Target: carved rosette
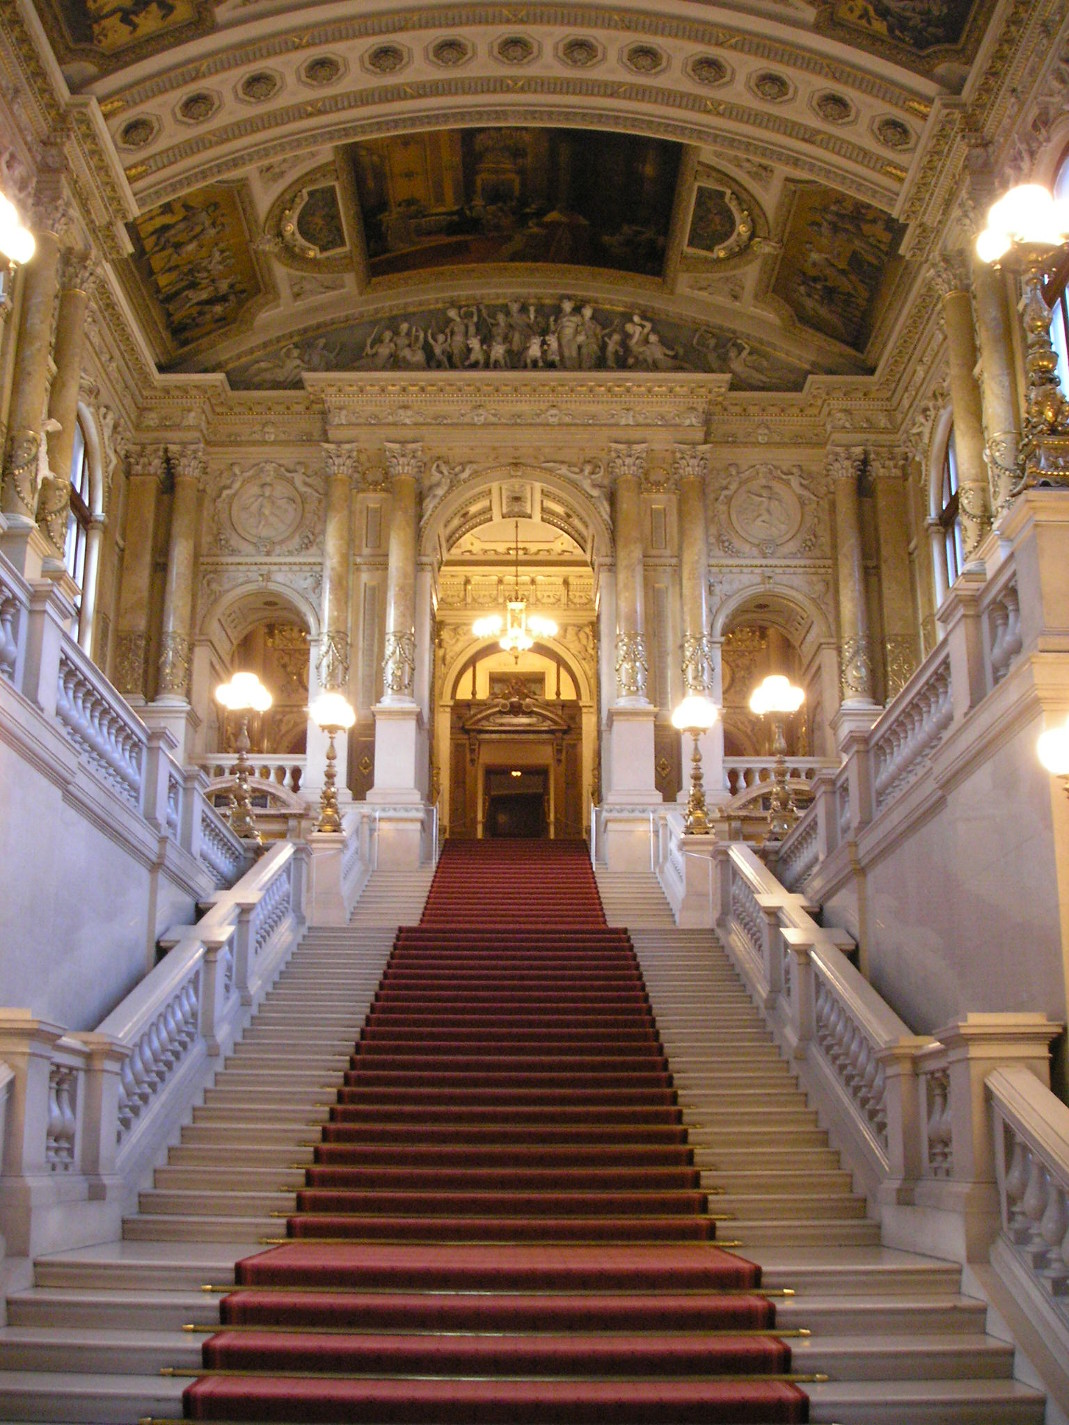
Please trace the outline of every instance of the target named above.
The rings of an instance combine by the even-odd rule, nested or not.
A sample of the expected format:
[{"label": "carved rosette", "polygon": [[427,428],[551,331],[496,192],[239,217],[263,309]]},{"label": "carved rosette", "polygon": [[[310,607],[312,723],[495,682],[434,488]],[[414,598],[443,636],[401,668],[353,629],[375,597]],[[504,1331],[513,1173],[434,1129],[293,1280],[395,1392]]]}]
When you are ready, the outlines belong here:
[{"label": "carved rosette", "polygon": [[847,638],[842,641],[840,649],[841,672],[840,677],[840,688],[842,700],[871,700],[873,657],[872,639],[866,636],[862,638]]},{"label": "carved rosette", "polygon": [[709,636],[688,636],[683,637],[682,646],[682,670],[684,689],[687,694],[709,694],[713,687],[714,646]]},{"label": "carved rosette", "polygon": [[148,642],[146,633],[140,632],[122,632],[117,635],[113,673],[113,680],[118,691],[125,695],[143,696]]},{"label": "carved rosette", "polygon": [[412,697],[415,668],[415,635],[414,630],[400,632],[392,631],[386,633],[383,665],[384,695],[391,697]]},{"label": "carved rosette", "polygon": [[37,472],[41,445],[39,433],[26,428],[12,432],[8,440],[3,472],[1,508],[5,514],[19,515],[31,520],[36,519],[37,483]]},{"label": "carved rosette", "polygon": [[159,664],[159,695],[177,696],[188,702],[191,671],[192,645],[190,639],[181,633],[169,632],[162,637]]},{"label": "carved rosette", "polygon": [[320,687],[324,690],[343,689],[348,685],[350,670],[350,642],[347,633],[341,630],[326,630],[320,638],[320,650],[316,665],[317,675]]},{"label": "carved rosette", "polygon": [[619,698],[638,698],[645,699],[647,694],[648,664],[645,637],[640,634],[618,633],[616,640],[616,653],[615,668],[617,684],[617,694]]}]

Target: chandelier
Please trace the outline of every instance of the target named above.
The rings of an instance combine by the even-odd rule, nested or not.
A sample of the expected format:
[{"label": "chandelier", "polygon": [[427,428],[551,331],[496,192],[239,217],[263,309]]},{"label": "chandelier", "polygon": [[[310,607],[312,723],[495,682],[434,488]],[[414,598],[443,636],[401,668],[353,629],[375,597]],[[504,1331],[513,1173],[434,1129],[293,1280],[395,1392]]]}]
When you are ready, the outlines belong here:
[{"label": "chandelier", "polygon": [[551,637],[557,634],[558,626],[554,621],[537,614],[527,615],[526,600],[521,598],[519,592],[518,518],[515,522],[515,545],[513,598],[506,601],[505,617],[495,614],[480,618],[473,623],[472,632],[477,638],[498,637],[500,647],[518,661],[520,653],[531,648],[536,637]]}]

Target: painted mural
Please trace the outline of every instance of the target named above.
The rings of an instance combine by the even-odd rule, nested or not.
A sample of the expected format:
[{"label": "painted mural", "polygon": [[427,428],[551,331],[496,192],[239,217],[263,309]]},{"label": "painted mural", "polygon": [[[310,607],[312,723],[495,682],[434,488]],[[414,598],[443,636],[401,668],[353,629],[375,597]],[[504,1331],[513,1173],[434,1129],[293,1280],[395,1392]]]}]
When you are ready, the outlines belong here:
[{"label": "painted mural", "polygon": [[200,188],[149,211],[130,225],[135,268],[175,347],[192,345],[229,327],[252,299],[260,295],[262,287],[254,264],[238,196],[233,188],[217,185]]},{"label": "painted mural", "polygon": [[462,302],[378,321],[366,321],[294,339],[226,370],[232,386],[239,389],[275,389],[299,386],[304,371],[408,371],[565,370],[569,371],[728,372],[735,390],[800,390],[809,370],[733,333],[651,316],[630,308],[616,310],[569,296],[548,303],[510,299],[501,303]]},{"label": "painted mural", "polygon": [[614,268],[634,273],[660,275],[682,149],[676,143],[633,135],[535,127],[453,129],[393,136],[354,144],[348,150],[362,215],[372,276],[449,265],[495,262],[554,263]]},{"label": "painted mural", "polygon": [[212,25],[210,7],[201,0],[51,0],[50,4],[38,6],[59,57],[65,59],[76,53],[91,53],[109,69],[108,60],[121,63],[186,38]]},{"label": "painted mural", "polygon": [[955,46],[961,43],[975,0],[837,0],[833,8],[835,20],[846,27],[864,31],[917,51],[922,51],[941,46]]},{"label": "painted mural", "polygon": [[796,196],[784,243],[784,250],[773,285],[773,293],[784,301],[801,324],[863,352],[881,302],[899,267],[895,259],[902,227],[884,211],[832,189],[815,185],[800,190]]}]

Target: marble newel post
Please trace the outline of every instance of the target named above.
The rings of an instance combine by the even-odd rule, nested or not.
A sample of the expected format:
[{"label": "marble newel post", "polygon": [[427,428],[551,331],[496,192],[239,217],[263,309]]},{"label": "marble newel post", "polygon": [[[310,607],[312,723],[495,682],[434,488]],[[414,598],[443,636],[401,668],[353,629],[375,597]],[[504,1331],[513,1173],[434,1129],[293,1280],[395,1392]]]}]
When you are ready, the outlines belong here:
[{"label": "marble newel post", "polygon": [[22,291],[22,304],[16,340],[16,359],[10,402],[7,439],[0,485],[0,513],[7,528],[3,538],[4,552],[26,578],[38,578],[52,550],[37,523],[37,504],[41,469],[44,463],[44,423],[60,252],[59,229],[64,223],[64,204],[52,181],[43,186],[39,177],[34,212],[35,257],[18,273]]},{"label": "marble newel post", "polygon": [[[382,698],[374,709],[375,723],[374,785],[368,794],[368,802],[393,809],[423,808],[426,777],[425,723],[415,696],[416,670],[416,634],[415,629],[418,533],[420,489],[424,465],[421,442],[386,442],[384,452],[391,499],[386,598],[386,619]],[[391,846],[386,843],[386,826],[380,813],[380,860],[385,853],[393,865],[418,864],[417,825],[409,818],[390,825]]]},{"label": "marble newel post", "polygon": [[[320,633],[317,647],[313,650],[309,684],[309,702],[321,691],[338,691],[350,700],[351,643],[349,629],[351,545],[351,494],[360,469],[356,446],[325,442],[322,447],[328,477],[323,553]],[[307,733],[307,765],[303,786],[309,791],[317,791],[323,786],[328,738],[309,717]],[[348,800],[347,771],[348,739],[342,735],[335,737],[337,785],[340,803]]]},{"label": "marble newel post", "polygon": [[[709,475],[710,446],[676,444],[673,455],[673,472],[679,484],[680,570],[683,638],[681,651],[684,695],[702,694],[719,707],[723,702],[722,686],[709,629],[709,582],[706,492]],[[719,717],[713,727],[699,738],[707,805],[713,806],[730,799],[724,784],[723,762],[724,748],[723,723]],[[690,736],[684,735],[684,778],[678,801],[687,802],[689,791],[685,766],[691,750]]]},{"label": "marble newel post", "polygon": [[866,454],[859,447],[841,448],[829,451],[828,468],[833,485],[837,558],[837,580],[840,632],[840,707],[834,721],[840,745],[847,734],[870,727],[879,713],[873,697],[873,649],[868,611],[860,519],[860,481]]},{"label": "marble newel post", "polygon": [[991,525],[991,510],[987,475],[981,394],[975,373],[978,359],[972,309],[964,260],[955,255],[955,260],[944,262],[933,268],[933,277],[942,295],[942,312],[946,331],[959,493],[959,513],[965,569],[976,564],[979,546]]},{"label": "marble newel post", "polygon": [[192,632],[198,499],[203,480],[204,461],[202,447],[198,444],[169,448],[168,456],[173,482],[173,496],[163,608],[157,691],[152,717],[145,717],[153,726],[166,725],[178,741],[177,758],[183,761],[192,749],[192,733],[199,722],[189,705],[192,667]]},{"label": "marble newel post", "polygon": [[[88,253],[67,250],[61,256],[59,272],[59,298],[53,354],[55,372],[49,396],[49,428],[47,435],[48,474],[43,477],[38,497],[37,518],[50,547],[45,571],[62,577],[65,573],[65,548],[70,502],[70,482],[82,366],[89,283],[93,269]],[[69,592],[76,597],[73,585]]]},{"label": "marble newel post", "polygon": [[608,467],[614,491],[614,530],[616,561],[615,701],[607,712],[606,741],[602,762],[605,778],[603,840],[610,869],[624,869],[649,865],[648,810],[663,800],[655,785],[655,711],[647,696],[648,659],[644,623],[644,583],[641,491],[647,453],[646,443],[610,443]]}]

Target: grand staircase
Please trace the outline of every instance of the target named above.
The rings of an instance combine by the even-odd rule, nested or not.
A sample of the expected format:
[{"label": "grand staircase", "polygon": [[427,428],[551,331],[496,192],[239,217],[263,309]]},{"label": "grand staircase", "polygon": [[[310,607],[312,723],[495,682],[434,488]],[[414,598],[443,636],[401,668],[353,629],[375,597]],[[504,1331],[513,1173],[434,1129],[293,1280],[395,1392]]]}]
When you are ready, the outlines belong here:
[{"label": "grand staircase", "polygon": [[[653,876],[598,873],[609,925],[628,924],[675,1082],[701,1187],[725,1235],[763,1269],[762,1289],[795,1293],[775,1299],[778,1329],[812,1333],[790,1338],[794,1371],[828,1374],[828,1382],[806,1382],[814,1422],[959,1425],[1039,1425],[1045,1414],[1043,1396],[1012,1379],[1012,1349],[984,1334],[984,1306],[960,1295],[957,1267],[878,1246],[878,1235],[712,934],[677,930]],[[160,1376],[164,1369],[197,1373],[204,1337],[220,1326],[220,1298],[234,1282],[234,1262],[263,1250],[262,1239],[283,1237],[297,1210],[315,1145],[393,945],[396,926],[418,922],[431,875],[376,872],[348,928],[310,930],[141,1201],[121,1243],[55,1255],[38,1261],[34,1288],[11,1299],[0,1339],[0,1421],[110,1422],[180,1417],[189,1376]],[[582,1323],[562,1316],[561,1332],[572,1335]]]}]

